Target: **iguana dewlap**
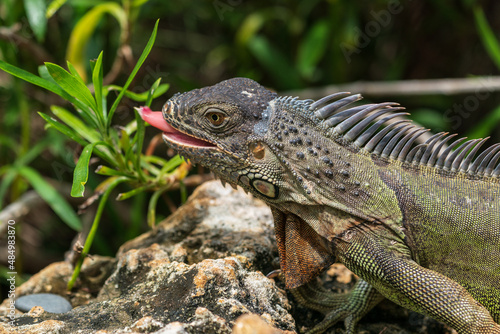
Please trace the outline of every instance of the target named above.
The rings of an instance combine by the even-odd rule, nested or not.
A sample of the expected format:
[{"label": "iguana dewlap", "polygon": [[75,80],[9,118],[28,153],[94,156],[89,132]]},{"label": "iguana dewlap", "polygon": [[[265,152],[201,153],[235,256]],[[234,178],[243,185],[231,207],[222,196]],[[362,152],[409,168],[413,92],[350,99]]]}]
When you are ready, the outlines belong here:
[{"label": "iguana dewlap", "polygon": [[[267,203],[272,208],[282,269],[288,286],[303,303],[326,314],[325,320],[310,332],[318,334],[342,319],[349,333],[355,332],[356,324],[369,310],[385,297],[407,308],[441,320],[461,333],[500,333],[500,163],[500,143],[478,151],[484,140],[449,140],[454,136],[439,132],[424,143],[416,146],[415,141],[425,130],[412,126],[396,103],[356,104],[362,96],[338,93],[317,101],[278,96],[250,79],[236,78],[212,86],[174,95],[164,106],[162,115],[143,109],[143,118],[163,131],[165,141],[182,155],[209,168],[223,180],[242,187]],[[349,294],[337,295],[307,283],[334,261],[343,263],[361,278]]]}]

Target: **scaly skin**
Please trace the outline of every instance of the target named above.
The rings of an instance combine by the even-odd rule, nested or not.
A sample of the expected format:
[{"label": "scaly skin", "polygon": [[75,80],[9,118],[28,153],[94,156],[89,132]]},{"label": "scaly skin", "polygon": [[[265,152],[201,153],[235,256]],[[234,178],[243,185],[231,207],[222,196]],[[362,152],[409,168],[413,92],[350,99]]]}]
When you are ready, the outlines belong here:
[{"label": "scaly skin", "polygon": [[[162,119],[151,113],[143,113],[143,118],[163,131],[165,141],[182,155],[209,168],[223,180],[242,187],[267,203],[273,211],[282,271],[287,285],[303,303],[326,314],[325,320],[309,332],[319,334],[338,321],[344,321],[348,333],[354,333],[359,319],[385,297],[407,308],[441,320],[461,333],[500,333],[500,185],[500,181],[494,159],[495,147],[476,160],[466,154],[470,147],[457,157],[460,150],[438,163],[438,151],[430,144],[409,152],[403,145],[413,135],[403,136],[415,128],[405,124],[386,135],[381,131],[368,134],[369,130],[348,130],[378,110],[394,111],[401,109],[394,104],[379,104],[347,127],[338,120],[344,109],[332,103],[329,108],[320,108],[331,101],[316,102],[280,97],[250,79],[236,78],[205,88],[174,96],[165,105]],[[334,261],[342,262],[362,279],[349,294],[339,296],[306,283]],[[364,133],[372,141],[367,142],[360,139]],[[347,120],[354,120],[357,110]],[[357,100],[357,95],[345,99]],[[392,147],[401,142],[397,150]]]}]

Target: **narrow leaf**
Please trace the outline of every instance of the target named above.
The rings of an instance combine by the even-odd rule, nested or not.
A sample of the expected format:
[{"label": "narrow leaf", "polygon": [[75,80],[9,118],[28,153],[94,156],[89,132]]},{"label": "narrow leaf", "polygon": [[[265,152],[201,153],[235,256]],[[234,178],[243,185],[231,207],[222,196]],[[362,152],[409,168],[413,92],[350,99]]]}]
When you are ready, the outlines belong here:
[{"label": "narrow leaf", "polygon": [[58,85],[55,82],[49,81],[24,70],[16,67],[1,60],[0,61],[0,68],[6,72],[12,75],[28,82],[50,91],[60,96],[71,103],[75,104],[76,100],[63,89]]},{"label": "narrow leaf", "polygon": [[300,87],[300,80],[295,69],[291,64],[288,58],[266,38],[262,36],[254,36],[249,41],[248,46],[251,52],[274,79],[278,83],[285,89],[291,89]]},{"label": "narrow leaf", "polygon": [[43,41],[45,34],[47,26],[47,19],[45,15],[46,7],[45,0],[24,0],[24,6],[26,11],[26,15],[29,23],[36,37],[39,42]]},{"label": "narrow leaf", "polygon": [[131,73],[128,79],[122,89],[120,93],[114,102],[109,112],[109,115],[107,120],[107,124],[106,128],[109,128],[111,123],[112,118],[125,92],[133,80],[138,71],[149,54],[153,46],[156,37],[159,21],[158,19],[155,24],[153,32],[137,63]]},{"label": "narrow leaf", "polygon": [[95,142],[100,140],[100,134],[95,130],[90,128],[83,122],[77,117],[67,110],[61,107],[53,105],[50,110],[60,119],[81,136],[90,142]]},{"label": "narrow leaf", "polygon": [[135,116],[137,124],[137,130],[135,136],[134,141],[136,141],[136,158],[134,162],[136,171],[138,172],[139,177],[141,180],[145,180],[145,176],[141,167],[142,150],[144,139],[145,132],[145,128],[144,121],[138,112],[136,108],[135,111]]},{"label": "narrow leaf", "polygon": [[47,9],[45,15],[47,19],[51,18],[59,9],[61,6],[65,4],[67,0],[54,0],[50,2],[50,3],[47,7]]},{"label": "narrow leaf", "polygon": [[68,226],[77,231],[81,230],[81,224],[80,220],[74,211],[64,198],[60,195],[56,189],[46,181],[42,177],[37,171],[27,166],[23,166],[18,169],[18,173],[30,183],[38,194],[40,195],[54,211]]},{"label": "narrow leaf", "polygon": [[327,20],[319,20],[313,25],[300,45],[297,60],[297,65],[299,70],[303,76],[309,79],[311,78],[318,63],[326,50],[328,45],[329,27]]},{"label": "narrow leaf", "polygon": [[483,138],[493,133],[494,129],[497,127],[500,122],[500,105],[490,113],[470,131],[468,137],[471,138]]},{"label": "narrow leaf", "polygon": [[150,199],[150,201],[148,207],[147,220],[148,224],[151,228],[155,226],[156,214],[156,208],[159,197],[159,196],[167,190],[166,188],[162,188],[154,192]]},{"label": "narrow leaf", "polygon": [[131,142],[130,138],[128,134],[124,128],[120,129],[120,137],[119,141],[121,149],[124,152],[128,152],[131,147]]},{"label": "narrow leaf", "polygon": [[92,73],[92,79],[94,87],[95,94],[95,98],[97,105],[97,110],[102,119],[105,120],[107,115],[105,115],[103,107],[103,98],[102,94],[103,86],[103,73],[102,68],[103,52],[101,51],[94,65]]},{"label": "narrow leaf", "polygon": [[157,90],[161,82],[161,77],[157,79],[151,87],[148,93],[147,99],[145,105],[149,108],[152,102],[155,91]]},{"label": "narrow leaf", "polygon": [[169,172],[170,172],[177,167],[183,162],[182,158],[178,155],[177,155],[173,157],[167,162],[167,163],[162,166],[161,170],[160,175],[163,175]]},{"label": "narrow leaf", "polygon": [[120,201],[125,200],[136,195],[154,187],[156,186],[151,184],[150,185],[142,186],[143,187],[138,187],[132,190],[125,193],[121,193],[117,196],[116,200]]},{"label": "narrow leaf", "polygon": [[126,173],[110,168],[104,165],[100,165],[95,171],[96,174],[108,176],[128,176]]},{"label": "narrow leaf", "polygon": [[54,79],[67,93],[81,101],[86,105],[92,110],[96,111],[97,107],[96,106],[95,101],[90,91],[80,77],[74,76],[68,72],[58,65],[51,63],[45,63],[46,66],[50,74]]},{"label": "narrow leaf", "polygon": [[75,131],[46,114],[39,112],[37,113],[49,124],[47,125],[56,129],[74,141],[83,146],[87,144],[87,142],[80,137],[78,135]]},{"label": "narrow leaf", "polygon": [[488,53],[490,57],[499,70],[500,68],[500,45],[491,27],[488,23],[483,11],[480,7],[474,7],[474,15],[476,26],[484,47]]},{"label": "narrow leaf", "polygon": [[[149,91],[147,91],[140,93],[136,93],[126,89],[125,96],[137,102],[144,102],[148,99]],[[162,95],[166,93],[169,88],[170,84],[162,84],[154,91],[153,95],[153,99],[157,98]],[[112,91],[121,90],[123,87],[115,85],[106,85],[108,86],[104,86],[104,92],[106,96],[110,91]]]},{"label": "narrow leaf", "polygon": [[101,198],[93,223],[86,240],[79,260],[75,266],[72,277],[69,281],[67,286],[68,290],[71,290],[80,272],[81,267],[84,259],[87,255],[89,251],[95,237],[97,231],[104,207],[111,192],[118,184],[127,180],[126,178],[112,177],[107,180],[108,181],[108,185]]},{"label": "narrow leaf", "polygon": [[101,142],[95,142],[85,146],[79,158],[74,171],[73,182],[71,192],[72,197],[84,197],[85,185],[88,181],[89,167],[89,161],[95,146],[98,145],[108,145],[107,143]]},{"label": "narrow leaf", "polygon": [[78,80],[85,84],[84,80],[83,79],[78,72],[74,66],[68,61],[66,61],[68,69],[72,76],[73,76]]},{"label": "narrow leaf", "polygon": [[0,167],[0,175],[4,174],[3,175],[2,181],[0,183],[0,208],[3,208],[3,204],[5,196],[7,193],[9,189],[11,184],[13,183],[16,178],[18,174],[17,168],[14,167],[10,165],[6,166]]},{"label": "narrow leaf", "polygon": [[96,5],[85,14],[77,23],[73,29],[68,44],[66,58],[72,63],[83,78],[86,78],[85,64],[84,60],[85,50],[89,41],[97,26],[105,13],[111,14],[119,23],[121,31],[121,38],[124,38],[127,27],[127,15],[122,7],[117,3],[109,1]]}]

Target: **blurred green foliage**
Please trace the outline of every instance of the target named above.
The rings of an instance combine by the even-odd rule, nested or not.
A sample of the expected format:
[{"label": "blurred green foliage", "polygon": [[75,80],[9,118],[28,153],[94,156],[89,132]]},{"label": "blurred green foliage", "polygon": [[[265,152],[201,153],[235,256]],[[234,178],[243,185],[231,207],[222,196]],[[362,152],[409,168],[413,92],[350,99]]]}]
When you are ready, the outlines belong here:
[{"label": "blurred green foliage", "polygon": [[[155,97],[166,92],[167,85],[159,86],[158,78],[171,85],[169,93],[201,87],[235,76],[249,77],[280,91],[362,80],[390,80],[465,77],[473,75],[496,75],[500,66],[500,50],[498,40],[500,33],[500,2],[493,0],[441,0],[430,2],[380,0],[278,1],[273,2],[232,0],[195,1],[127,0],[3,0],[0,4],[0,60],[37,75],[51,94],[0,70],[0,209],[17,200],[32,187],[49,203],[56,214],[37,224],[45,250],[57,252],[59,258],[71,239],[81,220],[74,212],[75,202],[60,190],[62,186],[88,179],[87,186],[95,190],[109,177],[132,177],[143,181],[147,178],[140,171],[149,168],[148,175],[163,175],[155,164],[167,163],[154,157],[164,155],[163,150],[141,162],[141,148],[136,131],[144,131],[146,144],[155,133],[139,127],[133,107],[151,102],[152,109],[159,109],[167,97],[152,100],[151,88],[156,87]],[[466,99],[466,95],[405,97],[397,101],[409,107],[417,121],[436,130],[449,130],[499,138],[500,98],[499,94],[490,94],[477,111],[471,113],[457,125],[444,115]],[[125,206],[113,201],[99,209],[107,223],[101,226],[93,247],[95,252],[111,255],[121,243],[143,231],[149,196],[136,190],[152,190],[153,186],[140,183],[120,187],[122,192],[131,192],[130,205]],[[158,18],[161,18],[155,45],[139,71],[134,74],[134,68]],[[158,217],[169,215],[170,201],[181,203],[178,194],[162,198],[155,192],[151,201],[158,201]],[[93,166],[96,158],[108,166],[100,169],[101,176],[78,167],[77,177],[73,178],[74,166]],[[54,239],[54,229],[64,237]],[[180,160],[167,166],[175,168]],[[40,268],[27,268],[32,272]]]}]

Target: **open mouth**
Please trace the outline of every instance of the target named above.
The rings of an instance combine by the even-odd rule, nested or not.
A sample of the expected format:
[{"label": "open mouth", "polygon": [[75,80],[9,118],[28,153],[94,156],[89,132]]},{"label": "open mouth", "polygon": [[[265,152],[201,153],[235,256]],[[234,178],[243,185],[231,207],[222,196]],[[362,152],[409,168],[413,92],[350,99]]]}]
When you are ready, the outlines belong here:
[{"label": "open mouth", "polygon": [[209,142],[184,133],[176,129],[166,122],[163,116],[161,111],[157,112],[152,111],[149,107],[140,107],[138,110],[140,115],[142,119],[151,125],[163,131],[163,138],[167,141],[176,145],[181,146],[188,146],[200,148],[214,148],[217,146]]}]

